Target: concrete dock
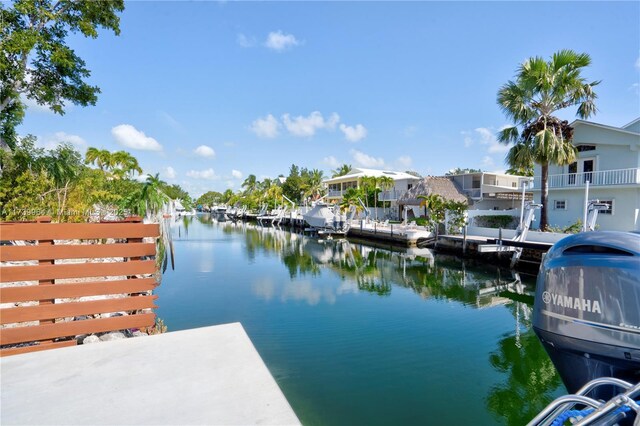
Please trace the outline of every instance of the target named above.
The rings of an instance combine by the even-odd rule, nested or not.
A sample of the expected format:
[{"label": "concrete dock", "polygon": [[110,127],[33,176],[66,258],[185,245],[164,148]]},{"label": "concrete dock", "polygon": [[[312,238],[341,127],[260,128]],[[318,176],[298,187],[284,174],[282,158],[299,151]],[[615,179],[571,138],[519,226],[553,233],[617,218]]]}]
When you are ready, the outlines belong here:
[{"label": "concrete dock", "polygon": [[24,424],[113,425],[119,424],[144,425],[192,424],[245,425],[259,424],[296,425],[301,424],[240,324],[230,324],[78,346],[0,358],[1,409],[0,423],[4,425]]}]

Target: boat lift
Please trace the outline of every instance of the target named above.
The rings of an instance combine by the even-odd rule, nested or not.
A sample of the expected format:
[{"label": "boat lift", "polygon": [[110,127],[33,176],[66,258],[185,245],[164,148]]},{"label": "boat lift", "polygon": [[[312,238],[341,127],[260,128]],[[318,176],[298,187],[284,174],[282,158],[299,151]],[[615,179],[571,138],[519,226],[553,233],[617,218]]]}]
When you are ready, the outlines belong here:
[{"label": "boat lift", "polygon": [[[517,228],[515,237],[507,241],[512,242],[523,242],[525,241],[531,225],[535,218],[535,210],[540,209],[543,205],[531,202],[526,202],[522,213],[521,214],[521,220]],[[483,244],[478,246],[478,251],[481,253],[502,252],[512,252],[513,254],[510,266],[513,268],[520,258],[522,254],[523,248],[509,245],[503,245],[503,241],[501,237],[497,239],[497,244]]]},{"label": "boat lift", "polygon": [[[573,419],[573,425],[614,425],[622,420],[635,418],[634,425],[640,424],[640,407],[637,400],[640,396],[640,383],[634,385],[622,380],[610,377],[602,377],[591,381],[583,386],[576,394],[561,396],[551,403],[533,419],[526,426],[543,426],[563,424],[568,420]],[[616,387],[624,391],[605,402],[585,396],[599,386]],[[574,410],[576,406],[588,407],[582,410]]]}]

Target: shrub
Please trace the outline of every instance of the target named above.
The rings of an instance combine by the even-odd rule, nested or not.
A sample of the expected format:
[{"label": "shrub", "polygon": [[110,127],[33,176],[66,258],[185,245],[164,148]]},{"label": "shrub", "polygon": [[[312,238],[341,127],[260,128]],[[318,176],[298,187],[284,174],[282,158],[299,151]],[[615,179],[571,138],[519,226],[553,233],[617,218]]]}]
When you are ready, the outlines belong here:
[{"label": "shrub", "polygon": [[514,229],[517,225],[517,218],[513,216],[509,215],[485,215],[481,216],[475,216],[475,222],[477,226],[491,228],[497,228]]}]

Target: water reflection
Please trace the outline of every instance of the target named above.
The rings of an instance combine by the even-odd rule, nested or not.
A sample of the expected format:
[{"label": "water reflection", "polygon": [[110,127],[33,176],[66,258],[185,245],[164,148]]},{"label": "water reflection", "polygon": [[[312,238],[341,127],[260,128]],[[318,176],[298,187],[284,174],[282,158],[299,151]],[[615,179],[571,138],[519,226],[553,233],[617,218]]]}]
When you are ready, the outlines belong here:
[{"label": "water reflection", "polygon": [[[275,228],[263,228],[249,223],[217,222],[207,215],[196,217],[202,226],[215,228],[215,243],[220,238],[246,262],[260,266],[267,260],[275,264],[267,274],[251,275],[245,297],[257,299],[279,315],[261,317],[256,323],[262,324],[272,317],[308,321],[300,337],[309,348],[306,352],[302,345],[286,346],[287,340],[278,341],[287,355],[280,368],[291,367],[293,351],[304,353],[298,360],[304,367],[281,386],[297,388],[300,395],[312,393],[303,383],[313,379],[325,385],[338,386],[332,381],[322,382],[323,377],[310,377],[305,374],[309,367],[305,362],[329,362],[322,369],[328,377],[338,366],[354,358],[347,371],[373,380],[368,374],[371,367],[382,384],[402,393],[408,381],[415,380],[413,390],[422,389],[438,376],[438,369],[402,370],[400,365],[442,365],[435,357],[454,340],[467,355],[478,356],[470,361],[493,372],[489,383],[478,391],[479,410],[503,424],[525,424],[555,397],[564,392],[559,376],[531,328],[534,277],[522,275],[490,265],[466,262],[451,256],[436,255],[429,249],[406,249],[374,246],[346,240],[321,240]],[[491,312],[502,311],[507,319],[495,334],[481,323],[471,323],[468,330],[442,316],[442,324],[416,321],[415,326],[406,325],[403,309],[407,295],[425,306],[425,311],[436,309],[433,303],[456,309],[458,321],[466,319],[459,311],[490,314],[472,317],[492,320]],[[386,362],[375,367],[378,357],[364,360],[370,346],[378,345],[380,340],[375,337],[383,328],[389,347],[376,346],[378,351],[384,351],[386,358],[397,357],[396,368],[387,380],[391,381],[403,375],[404,385],[382,381],[384,371],[395,368]],[[371,296],[364,299],[379,301],[386,307],[397,305],[396,310],[386,309],[385,328],[379,323],[360,329],[358,318],[376,318],[380,304],[369,310],[351,299],[359,294]],[[335,321],[343,320],[334,328],[331,322],[314,337],[313,328],[325,307],[333,308],[349,304],[353,316],[336,316]],[[328,423],[344,420],[347,412],[339,412],[340,400],[332,407],[323,393],[318,403],[327,412],[338,410],[332,419],[313,412]],[[318,341],[326,335],[342,336],[337,332],[348,326],[357,329],[367,345],[356,346],[357,340],[351,335],[323,343]],[[368,410],[388,410],[388,417],[371,415],[370,423],[384,423],[384,419],[399,419],[401,402],[395,401],[398,408],[377,406]],[[266,361],[270,368],[268,349],[276,345],[271,329],[264,326],[269,339],[262,348],[258,333],[257,348],[266,351]],[[187,236],[188,223],[180,221],[174,235],[197,241],[197,229]],[[353,391],[362,394],[361,402],[352,391],[353,405],[364,404],[373,387],[365,385]],[[469,351],[474,333],[482,336],[482,342],[491,342],[486,349]],[[303,405],[314,406],[315,400],[287,394],[295,408]],[[212,256],[210,265],[198,258],[201,272],[210,271],[214,264]],[[424,331],[426,327],[447,329],[441,335]],[[414,394],[407,389],[403,397],[409,406]],[[329,348],[335,348],[335,358],[322,356]],[[264,307],[252,305],[246,312],[255,312]],[[469,374],[452,368],[452,376]],[[311,414],[298,413],[304,421],[312,418]],[[431,318],[427,311],[414,318]],[[295,310],[297,317],[290,317],[287,308]],[[282,323],[277,323],[278,331],[285,333]],[[469,336],[446,333],[461,331]],[[251,316],[242,323],[251,326]],[[453,413],[447,418],[462,420]],[[428,303],[423,303],[410,293],[417,295]],[[269,273],[274,269],[280,269],[280,274]],[[216,267],[225,260],[216,259]],[[341,389],[332,389],[337,396]],[[301,306],[314,312],[303,311]],[[344,382],[345,389],[352,385]]]}]

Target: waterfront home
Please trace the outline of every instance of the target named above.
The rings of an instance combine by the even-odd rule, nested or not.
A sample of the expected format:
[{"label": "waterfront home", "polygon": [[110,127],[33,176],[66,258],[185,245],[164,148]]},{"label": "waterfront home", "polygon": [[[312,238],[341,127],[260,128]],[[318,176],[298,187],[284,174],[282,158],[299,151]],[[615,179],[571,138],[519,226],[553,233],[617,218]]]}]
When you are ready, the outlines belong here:
[{"label": "waterfront home", "polygon": [[382,191],[378,194],[378,200],[391,203],[390,211],[397,211],[397,201],[406,191],[410,189],[419,182],[421,178],[408,173],[402,172],[361,168],[354,168],[351,172],[345,175],[328,179],[324,181],[328,190],[326,198],[328,202],[334,203],[339,202],[346,191],[350,188],[360,188],[362,184],[362,179],[366,177],[387,177],[393,179],[394,182],[393,187]]},{"label": "waterfront home", "polygon": [[[550,165],[548,179],[548,224],[553,227],[566,227],[583,218],[585,201],[585,186],[589,182],[589,200],[598,200],[609,205],[608,210],[600,212],[597,221],[598,229],[627,231],[640,230],[640,117],[625,126],[617,127],[577,119],[571,125],[574,129],[573,143],[578,151],[577,161],[566,166]],[[537,164],[534,171],[533,191],[536,202],[541,201],[541,167]]]},{"label": "waterfront home", "polygon": [[[520,208],[522,196],[522,189],[524,184],[530,180],[528,177],[489,172],[476,172],[453,175],[449,176],[458,186],[461,190],[469,199],[469,209],[486,210],[503,210]],[[531,200],[533,195],[527,187],[525,194],[525,200]]]},{"label": "waterfront home", "polygon": [[398,201],[399,211],[400,217],[403,217],[404,210],[410,211],[409,216],[419,216],[424,215],[424,210],[419,206],[423,200],[418,196],[428,196],[434,194],[438,195],[445,200],[450,201],[472,203],[472,201],[455,181],[451,177],[445,176],[439,177],[427,176],[421,180],[415,185],[401,196]]}]

